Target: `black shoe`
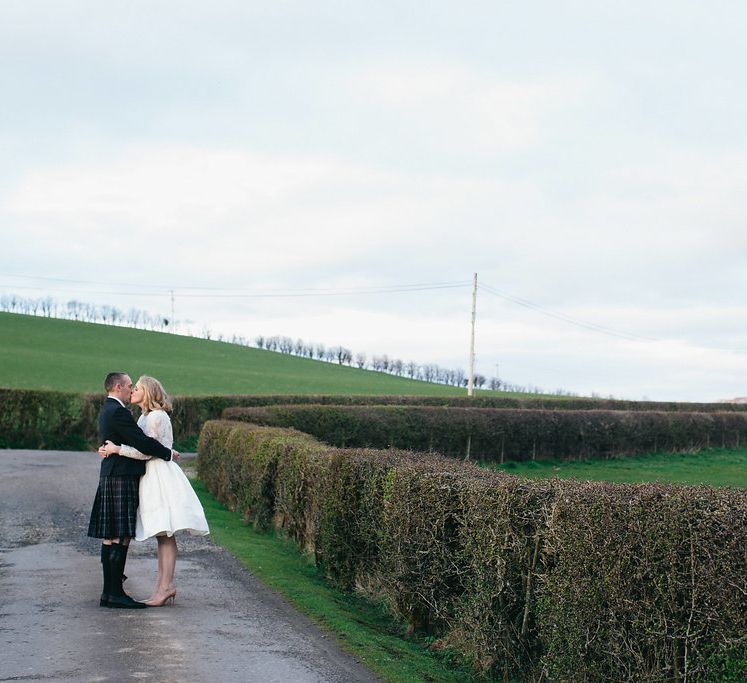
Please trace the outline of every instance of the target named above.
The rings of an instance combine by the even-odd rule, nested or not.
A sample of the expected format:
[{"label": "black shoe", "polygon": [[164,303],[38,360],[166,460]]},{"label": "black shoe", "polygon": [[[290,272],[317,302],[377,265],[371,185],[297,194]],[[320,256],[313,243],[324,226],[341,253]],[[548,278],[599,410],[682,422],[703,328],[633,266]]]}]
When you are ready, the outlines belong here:
[{"label": "black shoe", "polygon": [[107,603],[103,606],[110,608],[123,609],[145,609],[149,607],[144,603],[133,600],[131,597],[123,593],[122,595],[116,596],[109,595]]}]

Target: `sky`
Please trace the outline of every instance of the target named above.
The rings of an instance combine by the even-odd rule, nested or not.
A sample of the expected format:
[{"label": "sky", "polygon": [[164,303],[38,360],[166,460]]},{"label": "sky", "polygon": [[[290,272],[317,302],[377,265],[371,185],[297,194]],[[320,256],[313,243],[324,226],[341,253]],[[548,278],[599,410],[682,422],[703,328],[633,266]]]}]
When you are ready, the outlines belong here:
[{"label": "sky", "polygon": [[373,354],[467,369],[473,274],[477,272],[476,371],[514,384],[633,399],[709,401],[747,395],[747,270],[747,162],[747,43],[743,40],[747,9],[741,2],[518,2],[290,1],[132,2],[0,0],[0,294],[85,301],[170,315],[172,290],[179,331],[243,336],[284,335]]}]

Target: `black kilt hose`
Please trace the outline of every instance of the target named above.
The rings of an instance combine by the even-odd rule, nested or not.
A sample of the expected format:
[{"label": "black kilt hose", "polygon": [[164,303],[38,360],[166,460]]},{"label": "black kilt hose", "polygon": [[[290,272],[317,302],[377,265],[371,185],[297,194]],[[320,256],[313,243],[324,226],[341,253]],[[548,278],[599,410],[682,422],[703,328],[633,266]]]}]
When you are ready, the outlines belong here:
[{"label": "black kilt hose", "polygon": [[102,476],[100,480],[93,505],[88,530],[88,536],[103,539],[116,539],[131,538],[135,537],[136,521],[136,515],[139,503],[139,476]]},{"label": "black kilt hose", "polygon": [[[105,539],[131,538],[135,536],[137,510],[139,503],[139,487],[140,477],[145,473],[145,461],[112,455],[102,459],[99,484],[92,509],[88,532],[88,536]],[[128,444],[144,454],[160,458],[167,461],[171,459],[171,451],[156,440],[146,435],[136,424],[130,412],[116,398],[108,397],[103,404],[99,416],[99,435],[101,444],[110,439],[115,444]]]}]

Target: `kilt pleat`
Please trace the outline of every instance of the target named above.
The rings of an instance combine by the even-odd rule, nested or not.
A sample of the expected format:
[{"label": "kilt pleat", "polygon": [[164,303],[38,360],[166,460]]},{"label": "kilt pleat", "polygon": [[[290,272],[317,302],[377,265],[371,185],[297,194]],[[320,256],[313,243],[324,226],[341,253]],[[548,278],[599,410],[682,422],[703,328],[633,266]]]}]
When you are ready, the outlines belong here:
[{"label": "kilt pleat", "polygon": [[88,530],[88,536],[96,538],[110,539],[121,538],[134,538],[136,530],[136,515],[139,503],[139,476],[102,476],[100,480],[93,505]]}]

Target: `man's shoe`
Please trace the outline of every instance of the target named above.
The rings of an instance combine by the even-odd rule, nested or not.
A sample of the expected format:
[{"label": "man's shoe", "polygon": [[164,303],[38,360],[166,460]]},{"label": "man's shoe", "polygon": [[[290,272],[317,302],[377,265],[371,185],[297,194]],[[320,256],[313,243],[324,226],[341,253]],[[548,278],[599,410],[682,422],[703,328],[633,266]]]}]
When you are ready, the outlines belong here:
[{"label": "man's shoe", "polygon": [[149,607],[144,603],[133,600],[131,597],[123,593],[122,595],[116,596],[108,596],[108,601],[105,606],[109,608],[122,609],[145,609]]},{"label": "man's shoe", "polygon": [[101,607],[107,607],[108,605],[110,596],[107,594],[102,592],[99,605]]}]

